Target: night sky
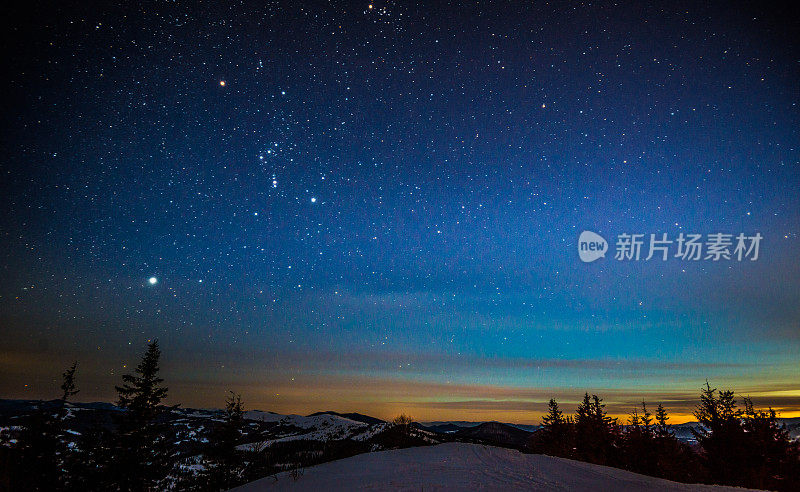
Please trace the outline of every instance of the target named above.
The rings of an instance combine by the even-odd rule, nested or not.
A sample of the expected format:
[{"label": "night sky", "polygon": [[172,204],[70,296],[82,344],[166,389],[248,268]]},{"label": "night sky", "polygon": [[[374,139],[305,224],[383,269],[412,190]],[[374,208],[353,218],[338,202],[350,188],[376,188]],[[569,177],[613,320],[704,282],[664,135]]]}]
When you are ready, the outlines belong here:
[{"label": "night sky", "polygon": [[[557,396],[569,412],[586,390],[606,398],[611,413],[625,414],[636,401],[664,402],[677,421],[685,420],[704,382],[752,395],[757,405],[773,405],[785,416],[800,416],[800,33],[797,10],[725,2],[666,2],[661,5],[557,2],[429,3],[365,2],[139,2],[126,6],[32,2],[6,19],[0,178],[0,398],[56,398],[62,370],[78,359],[80,399],[113,401],[122,374],[133,370],[149,339],[159,338],[170,403],[220,408],[229,389],[241,393],[247,407],[281,412],[356,411],[386,418],[404,412],[420,419],[538,421],[549,397]],[[757,261],[667,258],[616,260],[612,251],[620,233],[677,237],[682,233],[763,235]],[[612,253],[590,264],[579,261],[577,236],[586,229],[607,238]]]}]

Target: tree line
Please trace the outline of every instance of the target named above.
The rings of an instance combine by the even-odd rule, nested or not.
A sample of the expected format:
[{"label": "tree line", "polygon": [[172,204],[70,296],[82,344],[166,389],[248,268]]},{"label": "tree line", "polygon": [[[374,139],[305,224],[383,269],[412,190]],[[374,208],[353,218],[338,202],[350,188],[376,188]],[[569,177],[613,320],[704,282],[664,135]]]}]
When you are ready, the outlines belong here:
[{"label": "tree line", "polygon": [[123,410],[112,414],[111,422],[97,422],[79,436],[69,436],[66,424],[69,399],[77,394],[76,383],[77,362],[63,373],[62,393],[55,406],[42,404],[39,410],[28,417],[13,446],[0,446],[0,490],[52,491],[67,490],[141,491],[175,489],[190,490],[225,490],[262,476],[256,472],[251,476],[245,474],[248,452],[237,450],[243,426],[243,404],[240,396],[231,392],[220,423],[213,428],[207,443],[201,451],[205,459],[196,471],[188,471],[180,466],[176,449],[176,435],[170,424],[169,413],[178,406],[163,405],[169,391],[159,373],[160,349],[155,339],[149,345],[134,373],[122,376],[122,386],[115,386],[118,396],[117,405]]},{"label": "tree line", "polygon": [[[164,405],[168,390],[159,374],[160,351],[157,340],[150,342],[135,372],[122,376],[122,385],[116,386],[118,411],[111,412],[110,421],[96,422],[78,436],[71,435],[67,425],[70,408],[67,402],[79,392],[76,385],[77,362],[63,373],[60,398],[28,416],[14,443],[0,443],[0,490],[79,490],[140,491],[172,489],[210,491],[225,490],[275,472],[264,460],[264,449],[240,450],[244,426],[244,408],[240,394],[229,393],[221,419],[210,429],[207,441],[193,454],[204,457],[193,466],[180,457],[170,415],[177,406]],[[666,409],[659,403],[653,415],[645,402],[631,412],[625,424],[607,415],[602,398],[586,393],[573,415],[564,415],[555,399],[551,399],[540,427],[531,437],[527,451],[621,468],[648,475],[684,482],[721,484],[776,490],[800,490],[800,445],[791,439],[785,426],[779,424],[774,409],[756,410],[750,398],[744,398],[740,407],[732,390],[719,391],[706,383],[694,414],[700,425],[692,430],[696,446],[677,440]],[[411,427],[411,418],[400,416],[391,428],[404,436]],[[342,457],[367,450],[333,450]],[[422,445],[416,441],[407,445]]]},{"label": "tree line", "polygon": [[785,426],[780,424],[774,409],[756,410],[750,398],[742,398],[743,408],[738,407],[734,392],[730,390],[718,391],[707,383],[701,391],[699,404],[693,414],[699,423],[691,431],[697,443],[695,447],[677,439],[665,408],[659,403],[654,415],[644,402],[631,412],[625,425],[608,416],[601,398],[586,392],[574,415],[564,415],[554,398],[549,401],[547,414],[543,417],[541,427],[531,436],[530,451],[620,468],[648,475],[682,482],[730,485],[773,490],[797,490],[800,486],[800,447],[797,441],[792,441]]}]

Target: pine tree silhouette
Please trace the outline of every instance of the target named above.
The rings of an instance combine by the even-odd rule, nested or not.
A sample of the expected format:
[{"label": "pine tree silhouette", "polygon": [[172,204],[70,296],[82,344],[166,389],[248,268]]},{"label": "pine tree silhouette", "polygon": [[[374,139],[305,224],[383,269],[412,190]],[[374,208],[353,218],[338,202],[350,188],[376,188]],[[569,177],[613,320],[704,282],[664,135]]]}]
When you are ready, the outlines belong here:
[{"label": "pine tree silhouette", "polygon": [[641,424],[644,429],[647,433],[650,433],[653,420],[653,416],[648,410],[646,406],[646,401],[641,402],[642,407]]},{"label": "pine tree silhouette", "polygon": [[531,437],[531,447],[534,452],[542,453],[554,456],[565,457],[569,457],[572,455],[574,438],[574,430],[571,418],[564,416],[555,399],[551,398],[548,404],[548,412],[542,419],[542,425]]},{"label": "pine tree silhouette", "polygon": [[14,474],[16,487],[27,490],[52,490],[65,489],[69,482],[68,466],[70,452],[65,439],[66,432],[65,425],[67,400],[78,393],[75,384],[76,362],[62,374],[63,382],[61,386],[63,396],[55,401],[41,402],[38,410],[30,415],[19,437],[17,447],[18,457],[17,466]]},{"label": "pine tree silhouette", "polygon": [[641,407],[641,416],[637,408],[632,409],[629,419],[629,424],[625,430],[621,444],[622,450],[622,466],[627,469],[646,474],[653,474],[656,466],[654,439],[652,431],[652,417],[643,400]]},{"label": "pine tree silhouette", "polygon": [[743,398],[745,408],[742,417],[742,426],[744,430],[746,459],[748,464],[746,482],[748,486],[756,488],[775,489],[790,489],[794,486],[800,485],[797,481],[798,477],[791,478],[800,465],[800,454],[796,443],[792,443],[785,425],[778,425],[776,412],[771,408],[766,411],[754,409],[753,404],[750,398]]},{"label": "pine tree silhouette", "polygon": [[68,400],[79,393],[76,387],[75,380],[75,376],[77,368],[77,361],[62,374],[62,383],[61,387],[62,391],[62,396],[60,400],[62,409]]},{"label": "pine tree silhouette", "polygon": [[590,398],[586,392],[583,400],[576,410],[575,423],[576,438],[575,442],[576,454],[579,459],[593,463],[602,464],[613,464],[618,460],[615,451],[621,433],[616,420],[607,416],[602,399],[595,395]]},{"label": "pine tree silhouette", "polygon": [[737,408],[733,391],[718,391],[706,382],[706,386],[701,391],[700,402],[694,414],[702,427],[691,430],[703,449],[703,459],[713,481],[722,484],[741,484],[744,478],[743,472],[747,465],[746,455],[744,447],[744,431],[739,420],[743,413]]},{"label": "pine tree silhouette", "polygon": [[118,393],[118,405],[124,409],[117,421],[117,427],[114,445],[114,460],[111,464],[111,480],[123,490],[137,491],[160,488],[160,484],[167,476],[174,464],[172,441],[169,437],[168,413],[173,407],[162,406],[162,401],[166,398],[168,389],[162,386],[163,379],[158,376],[160,353],[158,341],[155,340],[148,344],[147,349],[133,375],[129,374],[123,375],[123,386],[115,386]]},{"label": "pine tree silhouette", "polygon": [[629,415],[628,425],[632,428],[636,428],[640,427],[641,421],[641,419],[636,408],[634,408]]},{"label": "pine tree silhouette", "polygon": [[743,398],[744,409],[738,409],[733,391],[718,391],[707,383],[701,391],[701,401],[694,415],[704,427],[693,432],[703,450],[703,460],[714,483],[783,490],[797,490],[800,486],[800,454],[797,443],[791,441],[785,427],[778,424],[776,412],[771,409],[767,411],[755,410],[750,398]]},{"label": "pine tree silhouette", "polygon": [[164,380],[158,376],[159,368],[160,351],[157,339],[148,344],[147,350],[135,371],[136,375],[127,374],[122,377],[124,384],[115,388],[118,393],[118,406],[127,409],[130,417],[145,421],[151,420],[161,411],[160,402],[166,397],[168,389],[160,386]]},{"label": "pine tree silhouette", "polygon": [[656,412],[656,424],[655,433],[657,437],[673,437],[674,435],[671,430],[671,426],[667,422],[669,418],[666,410],[660,402]]},{"label": "pine tree silhouette", "polygon": [[229,396],[226,400],[224,422],[213,431],[210,438],[211,443],[205,454],[207,460],[206,471],[201,479],[203,488],[216,491],[229,489],[242,483],[242,473],[244,469],[243,460],[243,453],[236,448],[241,438],[244,422],[244,408],[242,403],[241,396],[231,391]]}]

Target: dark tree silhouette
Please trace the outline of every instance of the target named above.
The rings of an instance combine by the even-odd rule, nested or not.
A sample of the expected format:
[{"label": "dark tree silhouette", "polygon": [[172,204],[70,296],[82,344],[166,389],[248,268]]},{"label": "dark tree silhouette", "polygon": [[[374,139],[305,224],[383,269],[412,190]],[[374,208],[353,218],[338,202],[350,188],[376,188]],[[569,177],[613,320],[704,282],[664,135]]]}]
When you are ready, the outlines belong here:
[{"label": "dark tree silhouette", "polygon": [[559,408],[556,399],[550,398],[548,405],[548,414],[542,418],[542,425],[543,429],[549,429],[562,426],[566,423],[566,419],[564,418],[563,413]]},{"label": "dark tree silhouette", "polygon": [[653,417],[651,413],[647,409],[645,400],[641,402],[642,407],[641,424],[645,431],[649,433],[651,431],[651,427],[653,422]]},{"label": "dark tree silhouette", "polygon": [[671,430],[671,426],[667,423],[670,417],[663,405],[659,403],[655,416],[655,424],[651,430],[655,452],[655,466],[651,469],[654,476],[660,477],[683,482],[697,482],[706,480],[706,474],[703,469],[696,453],[685,443],[679,441]]},{"label": "dark tree silhouette", "polygon": [[205,454],[207,462],[206,471],[201,478],[203,488],[216,491],[221,490],[227,490],[242,483],[242,473],[244,469],[244,453],[237,450],[236,446],[240,443],[244,422],[244,408],[242,403],[241,396],[231,391],[229,396],[226,400],[224,422],[211,433],[211,443]]},{"label": "dark tree silhouette", "polygon": [[715,388],[711,388],[707,380],[705,388],[701,389],[700,402],[694,415],[702,426],[692,431],[703,450],[703,461],[714,483],[731,484],[742,483],[744,469],[747,465],[746,455],[744,447],[744,431],[739,420],[743,413],[737,407],[733,391],[719,391]]},{"label": "dark tree silhouette", "polygon": [[60,400],[62,409],[68,400],[79,393],[76,387],[75,378],[77,367],[77,361],[62,374],[62,383],[61,387],[62,391],[62,396]]},{"label": "dark tree silhouette", "polygon": [[671,426],[667,422],[669,418],[666,410],[660,402],[656,412],[656,422],[655,433],[657,437],[671,437],[675,435],[671,430]]},{"label": "dark tree silhouette", "polygon": [[144,421],[152,420],[161,410],[161,401],[166,398],[168,389],[160,386],[164,380],[158,376],[159,368],[160,351],[157,339],[150,343],[140,363],[135,370],[136,375],[123,375],[123,385],[115,387],[118,394],[118,405],[128,410],[128,414],[132,417]]},{"label": "dark tree silhouette", "polygon": [[571,417],[565,417],[560,409],[556,400],[551,398],[548,404],[548,412],[542,419],[542,425],[531,437],[530,447],[533,451],[539,453],[562,457],[569,457],[573,455],[574,439],[574,428]]},{"label": "dark tree silhouette", "polygon": [[641,415],[636,407],[631,411],[627,427],[624,433],[621,445],[622,449],[622,467],[640,473],[652,474],[656,466],[656,449],[653,442],[654,438],[652,431],[652,417],[643,400],[641,407]]},{"label": "dark tree silhouette", "polygon": [[800,486],[798,472],[800,465],[797,443],[791,441],[785,427],[778,424],[776,412],[771,409],[767,411],[755,410],[749,398],[744,398],[744,409],[737,408],[733,391],[718,391],[707,383],[701,392],[701,401],[694,414],[703,427],[693,432],[702,448],[702,458],[714,483],[737,485],[756,488],[795,490]]},{"label": "dark tree silhouette", "polygon": [[402,434],[406,435],[410,435],[413,422],[412,417],[404,414],[400,414],[399,416],[395,417],[392,421],[393,426],[399,430]]},{"label": "dark tree silhouette", "polygon": [[688,446],[678,441],[670,431],[666,423],[669,418],[663,405],[659,405],[654,419],[643,400],[640,415],[637,408],[633,410],[622,440],[622,467],[640,473],[681,481],[693,481],[702,476],[699,472],[697,461],[694,454]]},{"label": "dark tree silhouette", "polygon": [[166,398],[168,389],[162,386],[163,379],[159,377],[159,360],[161,354],[157,340],[150,342],[140,363],[135,370],[135,375],[127,374],[123,376],[123,385],[115,387],[118,393],[118,405],[124,409],[117,421],[117,427],[114,442],[114,459],[110,466],[111,480],[123,490],[137,491],[159,488],[161,483],[167,476],[174,464],[172,441],[169,437],[169,426],[165,419],[172,408],[162,405],[162,401]]},{"label": "dark tree silhouette", "polygon": [[600,398],[595,395],[591,397],[586,393],[581,403],[576,410],[575,423],[575,445],[576,457],[581,460],[599,464],[615,464],[617,460],[617,448],[621,433],[616,420],[607,416],[605,406]]},{"label": "dark tree silhouette", "polygon": [[51,490],[64,489],[70,484],[71,476],[68,469],[70,462],[70,451],[66,443],[66,432],[65,423],[68,399],[78,393],[75,383],[76,362],[62,374],[62,397],[54,401],[41,402],[37,411],[30,415],[18,439],[15,455],[12,461],[16,463],[11,473],[13,483],[12,490],[16,488],[28,490]]},{"label": "dark tree silhouette", "polygon": [[747,466],[747,472],[746,483],[751,487],[758,488],[790,490],[794,486],[799,486],[796,474],[800,465],[800,453],[798,453],[797,443],[791,441],[789,434],[784,425],[778,424],[776,412],[770,407],[767,411],[754,409],[752,401],[748,398],[743,398],[745,408],[742,415],[742,426],[744,431]]}]

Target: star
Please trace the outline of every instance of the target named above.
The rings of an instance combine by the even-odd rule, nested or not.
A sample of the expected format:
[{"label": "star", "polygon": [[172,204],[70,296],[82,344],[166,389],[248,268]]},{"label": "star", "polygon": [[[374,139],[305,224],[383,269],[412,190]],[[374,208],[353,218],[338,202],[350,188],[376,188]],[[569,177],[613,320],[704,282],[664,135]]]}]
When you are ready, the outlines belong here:
[{"label": "star", "polygon": [[151,285],[155,285],[158,283],[158,279],[155,277],[151,277],[148,279],[148,283]]},{"label": "star", "polygon": [[220,86],[223,87],[227,84],[226,83],[225,80],[220,80],[219,83]]}]

